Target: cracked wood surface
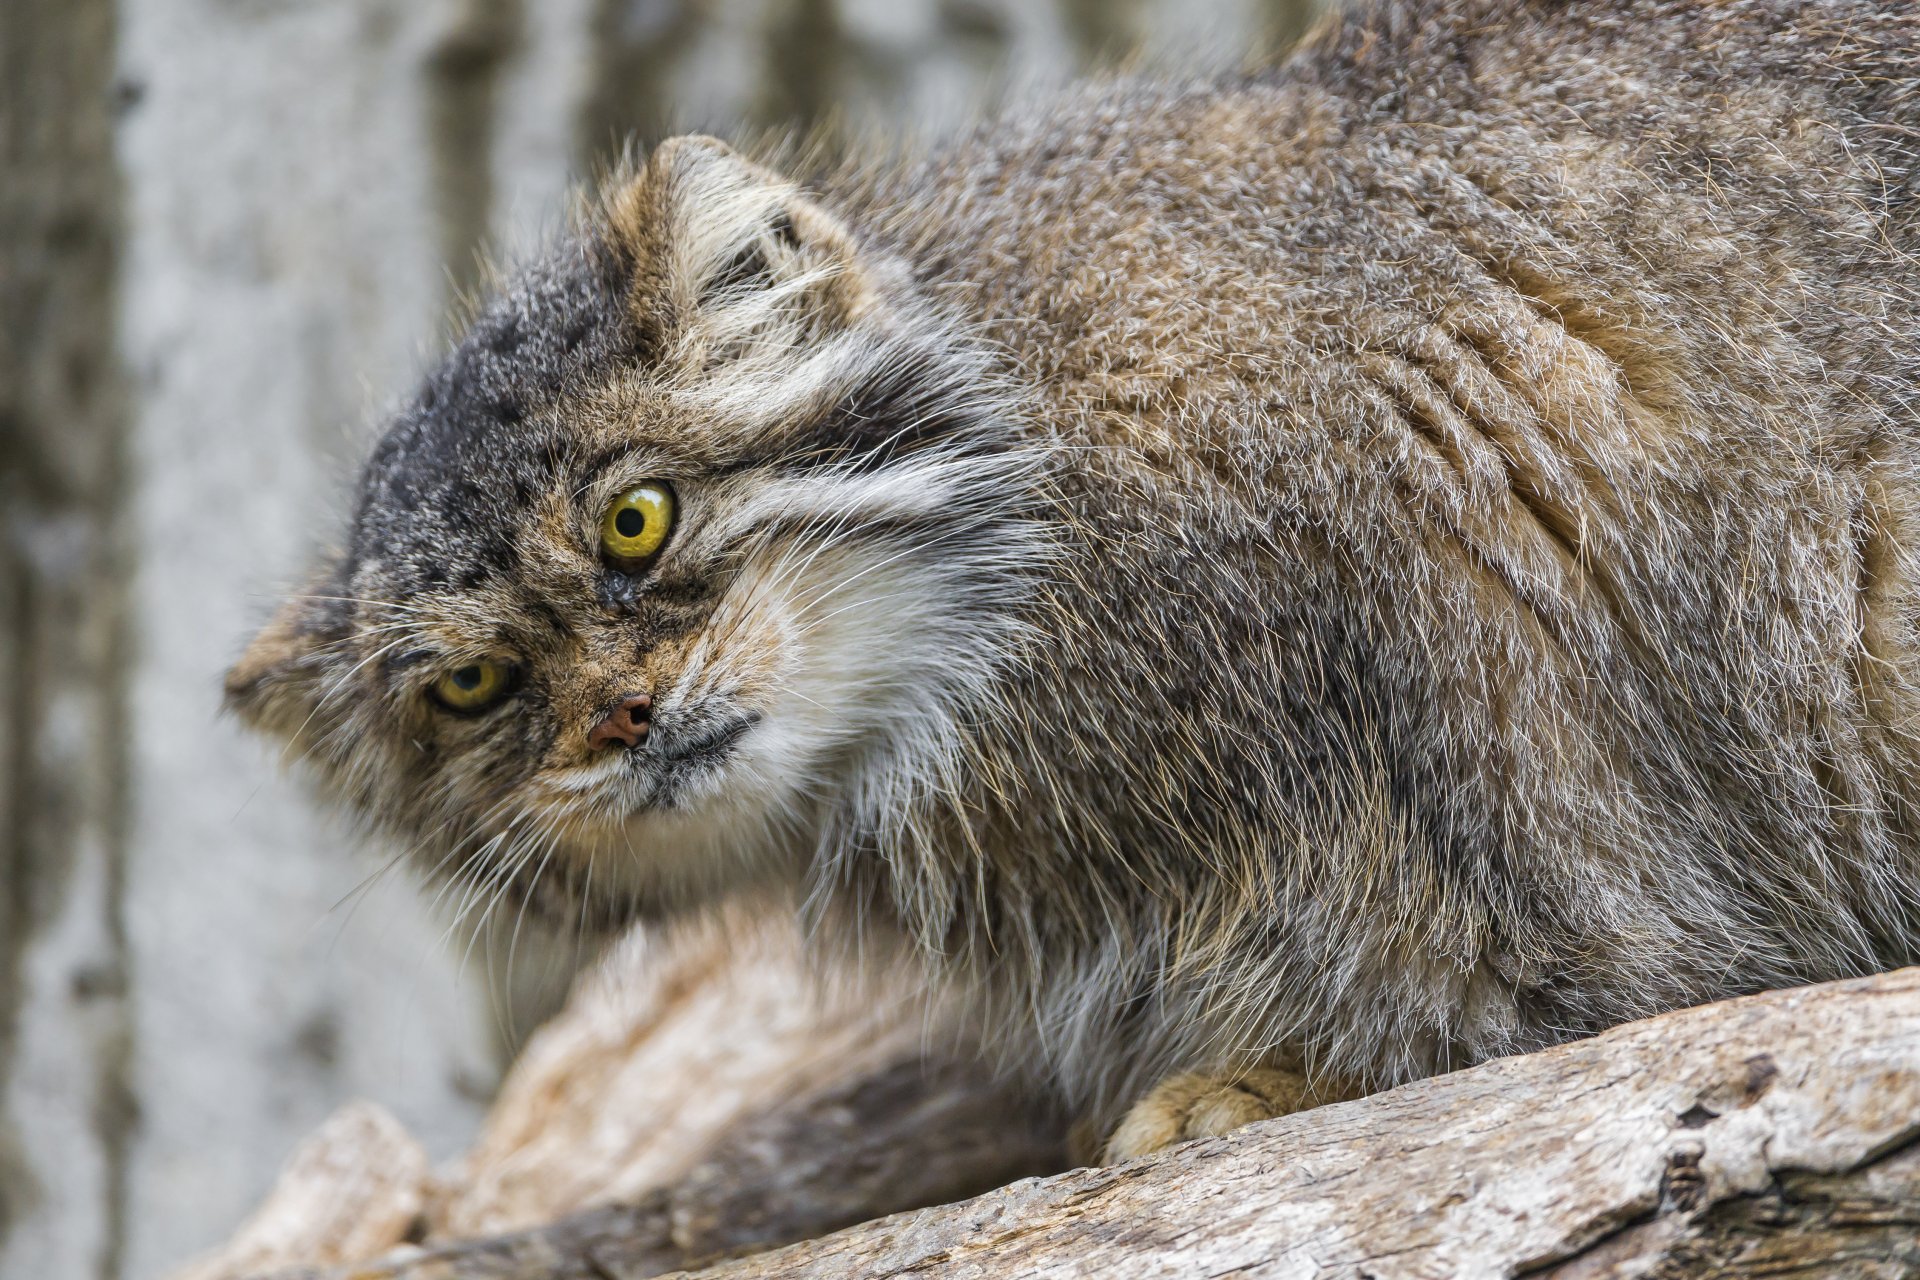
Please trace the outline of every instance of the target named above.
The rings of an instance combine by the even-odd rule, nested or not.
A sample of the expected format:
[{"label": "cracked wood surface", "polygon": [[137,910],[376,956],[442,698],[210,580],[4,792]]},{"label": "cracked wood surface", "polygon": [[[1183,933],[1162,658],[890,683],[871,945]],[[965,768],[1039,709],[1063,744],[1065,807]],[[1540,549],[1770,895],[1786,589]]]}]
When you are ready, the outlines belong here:
[{"label": "cracked wood surface", "polygon": [[273,1273],[273,1280],[534,1280],[634,1280],[822,1233],[894,1209],[935,1203],[1064,1164],[1059,1125],[1047,1114],[983,1079],[975,1068],[909,1055],[871,1074],[735,1129],[686,1179],[625,1202],[586,1209],[536,1229],[393,1254],[382,1261],[328,1271],[310,1267]]},{"label": "cracked wood surface", "polygon": [[788,1247],[750,1253],[950,1190],[1058,1161],[1057,1132],[966,1068],[904,1057],[731,1129],[707,1160],[675,1184],[510,1234],[433,1244],[329,1275],[367,1280],[635,1280],[706,1263],[699,1280],[829,1277],[1330,1276],[1375,1278],[1522,1276],[1574,1280],[1696,1276],[1920,1277],[1920,968],[1870,978],[1760,995],[1631,1024],[1595,1038],[1250,1127],[1123,1166],[1032,1178],[959,1203],[895,1214]]},{"label": "cracked wood surface", "polygon": [[890,1212],[961,1199],[1017,1179],[1067,1168],[1063,1121],[1053,1110],[977,1069],[958,1036],[918,999],[880,983],[843,990],[809,975],[792,922],[742,916],[629,945],[577,986],[565,1009],[531,1040],[500,1093],[475,1144],[457,1160],[435,1171],[400,1124],[371,1103],[349,1105],[313,1134],[285,1167],[272,1194],[225,1245],[174,1273],[173,1280],[229,1280],[278,1272],[310,1276],[329,1266],[360,1266],[365,1276],[427,1275],[435,1264],[411,1245],[470,1239],[454,1249],[466,1274],[598,1277],[648,1275],[821,1234]]},{"label": "cracked wood surface", "polygon": [[1821,1275],[1871,1277],[1920,1276],[1920,969],[1872,978],[1761,995],[1633,1023],[1596,1038],[1278,1120],[1127,1165],[1020,1183],[956,1206],[902,1215],[698,1273],[706,1280],[759,1278],[1130,1276],[1576,1277]]}]

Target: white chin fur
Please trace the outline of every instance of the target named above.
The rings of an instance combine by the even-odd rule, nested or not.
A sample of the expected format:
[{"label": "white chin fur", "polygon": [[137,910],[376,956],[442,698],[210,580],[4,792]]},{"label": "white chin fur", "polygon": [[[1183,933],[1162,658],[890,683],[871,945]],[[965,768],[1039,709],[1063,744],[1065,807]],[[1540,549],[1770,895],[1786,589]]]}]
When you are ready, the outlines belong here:
[{"label": "white chin fur", "polygon": [[980,608],[948,570],[896,543],[882,541],[831,548],[795,547],[744,570],[659,705],[657,724],[718,722],[747,713],[759,717],[722,760],[673,774],[664,788],[658,774],[620,757],[551,781],[548,786],[611,820],[582,840],[597,881],[669,908],[707,901],[737,886],[798,878],[831,807],[855,795],[901,796],[957,751],[961,710],[982,692],[1008,639],[998,611]]}]

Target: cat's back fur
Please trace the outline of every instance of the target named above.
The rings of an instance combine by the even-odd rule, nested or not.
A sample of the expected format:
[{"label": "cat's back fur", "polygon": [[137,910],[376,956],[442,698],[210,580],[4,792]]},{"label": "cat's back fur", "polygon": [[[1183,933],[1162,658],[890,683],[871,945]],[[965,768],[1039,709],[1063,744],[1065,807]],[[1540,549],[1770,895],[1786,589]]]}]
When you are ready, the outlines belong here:
[{"label": "cat's back fur", "polygon": [[989,986],[1029,966],[1003,1011],[1041,1022],[1057,1055],[1095,1075],[1127,1054],[1151,1066],[1279,1048],[1333,1074],[1389,1082],[1724,993],[1911,962],[1920,953],[1916,605],[1920,352],[1915,223],[1916,17],[1890,4],[1499,3],[1368,6],[1322,30],[1283,70],[1184,88],[1122,85],[994,130],[918,166],[848,183],[852,211],[1009,349],[1047,424],[1084,460],[1064,480],[1082,531],[1070,586],[1056,592],[1044,663],[983,740],[992,769],[1063,805],[1014,804],[993,818],[984,890],[896,895],[927,941],[970,931]]},{"label": "cat's back fur", "polygon": [[[1107,1119],[1164,1072],[1275,1063],[1344,1089],[1382,1085],[1728,994],[1920,960],[1920,267],[1915,267],[1920,21],[1906,4],[1769,0],[1389,0],[1334,18],[1282,67],[1183,87],[1124,81],[1012,114],[920,159],[867,159],[797,187],[709,142],[671,143],[617,183],[581,240],[496,302],[391,429],[369,467],[349,553],[264,633],[229,682],[236,706],[311,752],[336,791],[476,886],[619,919],[777,880],[814,916],[815,936],[857,952],[892,934],[1021,1061],[1033,1061]],[[592,531],[619,487],[654,475],[675,486],[688,529],[642,574],[597,563]],[[489,645],[511,648],[525,678],[487,717],[436,712],[425,679]],[[753,766],[714,765],[676,794],[660,757],[719,702]],[[633,689],[653,696],[652,744],[618,759],[588,751],[585,726]]]}]

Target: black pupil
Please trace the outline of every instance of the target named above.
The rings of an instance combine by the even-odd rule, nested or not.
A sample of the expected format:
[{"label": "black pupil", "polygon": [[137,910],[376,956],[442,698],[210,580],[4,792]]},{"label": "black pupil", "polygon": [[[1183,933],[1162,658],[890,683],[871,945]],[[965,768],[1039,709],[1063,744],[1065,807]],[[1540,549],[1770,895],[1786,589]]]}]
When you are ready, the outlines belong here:
[{"label": "black pupil", "polygon": [[639,536],[645,527],[645,519],[640,512],[630,506],[616,512],[614,523],[616,531],[623,537],[631,539]]},{"label": "black pupil", "polygon": [[455,684],[465,691],[471,691],[479,687],[483,679],[481,668],[476,665],[457,669],[453,674],[452,678]]}]

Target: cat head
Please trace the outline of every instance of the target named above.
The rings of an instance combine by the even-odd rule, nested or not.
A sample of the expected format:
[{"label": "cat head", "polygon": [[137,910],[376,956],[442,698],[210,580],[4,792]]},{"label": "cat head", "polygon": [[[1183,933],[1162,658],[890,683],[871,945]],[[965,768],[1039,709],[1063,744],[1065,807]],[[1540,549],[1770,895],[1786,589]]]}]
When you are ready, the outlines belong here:
[{"label": "cat head", "polygon": [[963,773],[969,725],[995,713],[995,684],[1020,642],[1025,584],[1046,553],[1037,454],[990,356],[914,286],[904,266],[791,184],[709,139],[668,141],[637,171],[610,184],[596,211],[558,250],[505,288],[385,430],[363,473],[349,537],[254,640],[226,680],[229,705],[313,766],[326,791],[408,843],[430,872],[551,916],[611,924],[708,900],[734,886],[800,878],[826,830],[885,829]]}]

